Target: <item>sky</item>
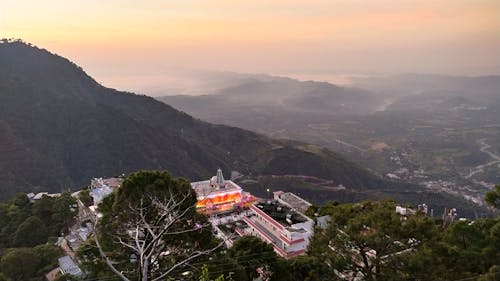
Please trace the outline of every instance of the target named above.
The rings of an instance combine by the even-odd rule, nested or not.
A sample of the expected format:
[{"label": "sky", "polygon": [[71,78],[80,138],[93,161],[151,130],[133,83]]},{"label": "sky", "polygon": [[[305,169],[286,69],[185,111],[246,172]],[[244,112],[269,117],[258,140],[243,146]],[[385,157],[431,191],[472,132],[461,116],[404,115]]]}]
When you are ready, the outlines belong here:
[{"label": "sky", "polygon": [[500,74],[500,0],[256,0],[87,0],[83,1],[59,0],[0,0],[0,37],[19,38],[68,58],[81,66],[94,78],[108,86],[127,90],[146,91],[159,90],[170,85],[171,89],[189,87],[185,79],[189,70],[231,71],[246,73],[264,73],[310,79],[331,80],[344,75],[359,75],[409,73],[433,73],[457,75],[477,75]]}]

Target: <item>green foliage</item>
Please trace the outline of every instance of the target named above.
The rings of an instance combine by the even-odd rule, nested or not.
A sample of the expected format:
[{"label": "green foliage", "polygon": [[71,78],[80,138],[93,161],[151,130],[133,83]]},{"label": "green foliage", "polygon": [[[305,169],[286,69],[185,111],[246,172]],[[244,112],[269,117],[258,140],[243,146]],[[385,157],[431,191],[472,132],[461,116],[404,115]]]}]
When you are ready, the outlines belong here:
[{"label": "green foliage", "polygon": [[500,265],[495,265],[490,268],[487,273],[486,273],[479,278],[478,281],[499,281],[500,279]]},{"label": "green foliage", "polygon": [[84,205],[88,207],[89,206],[93,205],[93,199],[90,195],[90,191],[88,188],[84,188],[86,189],[81,190],[78,195],[79,200],[81,200]]},{"label": "green foliage", "polygon": [[399,215],[395,213],[395,204],[391,202],[365,202],[358,204],[341,205],[332,208],[332,220],[327,230],[317,230],[318,234],[312,239],[309,251],[312,256],[325,257],[327,263],[334,265],[334,268],[340,272],[349,271],[360,272],[369,280],[387,280],[388,276],[397,276],[393,269],[394,260],[390,255],[404,250],[413,246],[407,241],[414,236],[407,231]]},{"label": "green foliage", "polygon": [[496,185],[494,189],[486,193],[485,200],[486,203],[491,206],[497,209],[500,209],[500,185]]},{"label": "green foliage", "polygon": [[71,225],[77,212],[75,199],[68,193],[62,193],[60,197],[53,197],[43,196],[40,200],[30,203],[25,194],[20,194],[10,201],[0,205],[0,249],[15,246],[34,246],[38,244],[47,242],[49,236],[59,236],[62,231],[66,231],[67,227]]},{"label": "green foliage", "polygon": [[[75,202],[69,193],[64,193],[59,197],[54,198],[45,196],[31,204],[25,194],[20,194],[11,200],[0,205],[0,253],[5,252],[1,259],[0,271],[4,273],[5,277],[9,280],[28,280],[31,278],[38,278],[55,267],[57,263],[57,259],[61,254],[58,248],[49,244],[45,244],[49,239],[60,235],[62,228],[66,228],[67,224],[72,223],[77,210],[70,210]],[[13,247],[34,247],[32,248],[11,248]]]},{"label": "green foliage", "polygon": [[[251,236],[243,237],[235,241],[233,245],[227,252],[228,257],[235,260],[237,264],[238,264],[245,268],[246,280],[251,280],[259,276],[257,269],[260,268],[266,271],[277,272],[279,258],[270,244],[264,242],[259,238]],[[278,280],[278,275],[275,276],[271,275],[271,280]],[[280,272],[280,274],[286,274],[286,272]]]},{"label": "green foliage", "polygon": [[55,280],[53,281],[79,281],[82,279],[79,279],[79,278],[69,274],[63,274],[58,276],[57,276]]},{"label": "green foliage", "polygon": [[[132,278],[142,277],[155,278],[198,251],[212,249],[220,243],[212,234],[206,218],[196,212],[195,207],[196,197],[189,183],[185,179],[172,178],[168,172],[148,171],[141,171],[129,175],[115,193],[103,200],[99,207],[102,215],[97,226],[99,244],[112,260],[116,269],[125,272]],[[102,269],[102,263],[93,263],[96,252],[89,248],[89,244],[79,253],[90,272],[94,275]],[[139,243],[144,243],[145,253],[132,249],[118,242],[123,241],[132,245]],[[131,229],[138,229],[137,237],[141,238],[141,242],[134,240],[136,236],[130,234]],[[163,270],[153,270],[152,266],[148,267],[154,261]],[[135,262],[129,261],[132,255],[144,260]],[[181,267],[168,277],[174,277],[180,274]],[[208,257],[197,257],[196,262],[206,260]],[[164,252],[171,253],[164,256]]]},{"label": "green foliage", "polygon": [[[328,265],[325,269],[333,275],[335,270],[339,272],[360,272],[369,280],[453,280],[486,274],[491,267],[500,264],[500,218],[455,222],[443,229],[437,220],[419,214],[403,219],[395,213],[394,202],[364,202],[364,203],[339,205],[331,209],[331,222],[327,230],[317,229],[312,239],[308,250],[309,258],[314,258]],[[305,264],[310,267],[314,265],[314,260]],[[305,269],[306,272],[314,272],[309,269]],[[315,279],[321,280],[321,275]]]},{"label": "green foliage", "polygon": [[111,279],[117,277],[110,270],[101,257],[96,246],[94,238],[90,238],[83,244],[77,249],[76,256],[78,260],[79,260],[83,270],[87,273],[87,277],[90,279]]},{"label": "green foliage", "polygon": [[61,254],[57,247],[50,245],[39,245],[32,248],[12,248],[7,250],[0,260],[0,270],[5,276],[6,280],[30,280],[28,279],[41,276],[56,266],[58,258]]},{"label": "green foliage", "polygon": [[71,225],[74,224],[78,209],[75,197],[74,199],[69,192],[63,192],[61,196],[56,199],[53,204],[52,213],[51,219],[56,223],[56,227],[66,233]]},{"label": "green foliage", "polygon": [[[47,264],[51,264],[55,261],[52,260],[48,261],[44,258],[38,256],[39,252],[32,248],[15,248],[7,251],[2,257],[0,261],[0,269],[8,280],[13,281],[22,281],[29,280],[44,273],[43,272],[39,272],[47,266],[46,262],[50,262]],[[57,257],[54,259],[57,260]]]},{"label": "green foliage", "polygon": [[215,279],[211,279],[210,276],[209,269],[208,265],[204,264],[201,269],[201,274],[199,278],[199,281],[233,281],[231,274],[228,274],[227,277],[223,274],[221,274],[217,277]]},{"label": "green foliage", "polygon": [[13,236],[13,244],[18,247],[31,247],[43,243],[47,242],[47,231],[45,226],[39,218],[35,216],[31,216],[26,219],[22,224],[20,224]]},{"label": "green foliage", "polygon": [[40,270],[43,273],[45,273],[56,267],[58,264],[58,259],[61,255],[62,254],[60,249],[55,246],[46,244],[41,244],[43,245],[38,245],[32,248],[32,250],[37,257],[39,258]]},{"label": "green foliage", "polygon": [[335,280],[335,276],[332,275],[324,261],[317,258],[313,256],[300,256],[295,258],[294,258],[287,261],[287,267],[290,277],[289,281],[331,281]]}]

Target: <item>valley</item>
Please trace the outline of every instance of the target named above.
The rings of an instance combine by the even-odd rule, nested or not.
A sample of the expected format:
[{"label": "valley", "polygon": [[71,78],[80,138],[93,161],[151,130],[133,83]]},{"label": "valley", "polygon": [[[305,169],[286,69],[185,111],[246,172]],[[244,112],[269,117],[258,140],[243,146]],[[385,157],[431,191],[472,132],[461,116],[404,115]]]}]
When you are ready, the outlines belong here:
[{"label": "valley", "polygon": [[[201,119],[216,123],[242,127],[279,139],[294,139],[326,147],[351,159],[387,180],[406,181],[422,187],[431,192],[441,192],[460,197],[478,206],[484,206],[484,193],[500,181],[500,169],[497,158],[500,153],[500,129],[496,124],[500,123],[500,96],[496,89],[500,88],[500,77],[453,77],[407,75],[399,77],[378,78],[373,81],[367,78],[353,84],[363,96],[371,92],[372,98],[349,104],[352,110],[348,112],[342,109],[349,101],[349,97],[337,94],[338,89],[321,83],[305,82],[310,88],[297,91],[297,82],[286,83],[279,77],[271,89],[268,81],[252,88],[242,91],[235,87],[199,97],[169,96],[159,99]],[[299,107],[287,105],[286,93],[291,86],[295,101],[300,96],[314,96],[319,99],[318,104],[338,104],[329,111],[308,111],[305,106]],[[238,97],[246,95],[265,96],[268,102],[249,105]],[[271,102],[273,97],[286,102]],[[275,97],[274,92],[281,92]],[[323,93],[318,97],[317,92]]]}]

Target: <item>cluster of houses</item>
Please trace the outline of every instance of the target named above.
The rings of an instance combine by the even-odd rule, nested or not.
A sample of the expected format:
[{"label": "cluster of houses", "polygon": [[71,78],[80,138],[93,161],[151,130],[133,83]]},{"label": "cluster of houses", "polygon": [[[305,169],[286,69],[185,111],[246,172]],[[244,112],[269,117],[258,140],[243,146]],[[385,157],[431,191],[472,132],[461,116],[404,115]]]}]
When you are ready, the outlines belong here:
[{"label": "cluster of houses", "polygon": [[[76,250],[93,234],[94,221],[97,214],[97,206],[102,200],[105,197],[112,193],[114,189],[120,187],[124,178],[110,178],[106,179],[98,178],[91,179],[89,194],[93,199],[94,205],[87,207],[79,199],[76,206],[70,206],[73,210],[78,212],[76,223],[70,228],[68,232],[58,239],[57,244],[63,251],[66,254],[58,259],[58,267],[46,274],[45,276],[48,281],[54,281],[59,274],[67,274],[82,278],[85,274],[76,261],[75,254]],[[32,193],[26,194],[31,203],[41,199],[45,196],[52,197],[60,197],[61,193],[55,193],[41,192],[36,194]],[[81,191],[76,191],[70,195],[77,199]]]},{"label": "cluster of houses", "polygon": [[[198,212],[207,216],[211,224],[215,235],[225,241],[227,247],[231,247],[235,240],[243,236],[253,235],[272,245],[276,253],[284,258],[288,258],[304,254],[314,230],[314,221],[303,213],[312,205],[293,193],[278,191],[273,193],[274,199],[260,199],[245,191],[237,184],[230,180],[225,180],[222,171],[218,168],[217,175],[208,180],[190,183],[197,196],[196,208]],[[51,281],[55,279],[56,273],[68,274],[80,277],[85,274],[76,261],[75,253],[79,246],[85,242],[93,233],[93,223],[98,215],[97,205],[123,183],[123,178],[95,178],[91,180],[89,194],[93,199],[94,205],[87,207],[78,199],[78,212],[77,221],[70,231],[58,240],[58,245],[66,254],[59,259],[59,267],[55,269],[46,275],[47,280]],[[38,194],[28,194],[31,201],[39,200],[44,196],[56,197],[61,195],[43,192]],[[73,197],[78,198],[79,191],[72,193]]]}]

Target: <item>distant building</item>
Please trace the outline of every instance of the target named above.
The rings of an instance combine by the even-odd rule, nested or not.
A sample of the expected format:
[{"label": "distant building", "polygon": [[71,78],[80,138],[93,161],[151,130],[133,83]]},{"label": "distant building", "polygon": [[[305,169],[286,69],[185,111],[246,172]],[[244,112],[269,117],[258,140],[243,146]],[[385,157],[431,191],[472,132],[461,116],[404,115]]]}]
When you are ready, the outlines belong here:
[{"label": "distant building", "polygon": [[90,195],[93,199],[94,200],[94,204],[97,205],[106,197],[112,193],[114,189],[120,187],[123,181],[123,178],[109,178],[105,179],[101,178],[95,178],[91,180],[90,191]]},{"label": "distant building", "polygon": [[427,204],[419,204],[417,207],[417,209],[414,209],[409,207],[405,207],[397,205],[396,208],[396,213],[400,214],[402,217],[402,218],[406,219],[410,216],[412,215],[416,215],[418,213],[423,214],[427,216],[428,214],[428,208]]},{"label": "distant building", "polygon": [[324,215],[326,216],[321,216],[316,218],[316,226],[322,229],[326,229],[328,226],[331,220],[331,216],[329,215]]},{"label": "distant building", "polygon": [[396,205],[396,213],[400,214],[402,216],[407,216],[414,215],[416,214],[416,210],[413,209],[408,207],[403,207],[398,205],[397,207]]},{"label": "distant building", "polygon": [[43,198],[45,196],[54,198],[56,197],[60,197],[61,195],[61,193],[55,193],[41,192],[36,194],[34,193],[28,193],[27,196],[30,202],[32,203]]},{"label": "distant building", "polygon": [[445,208],[443,214],[443,226],[447,226],[456,220],[458,213],[456,208]]},{"label": "distant building", "polygon": [[428,208],[427,204],[419,204],[417,208],[417,211],[422,213],[427,216],[428,214]]}]

